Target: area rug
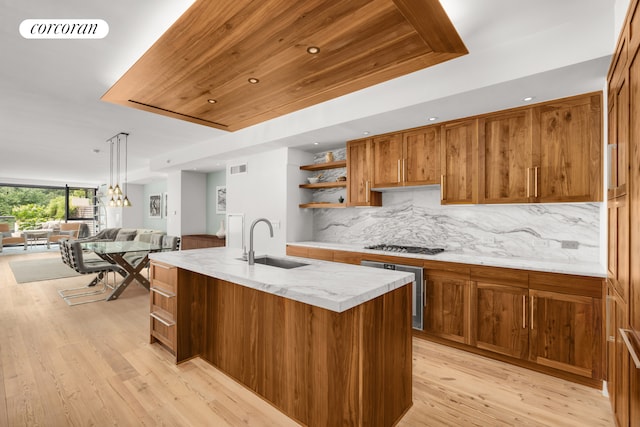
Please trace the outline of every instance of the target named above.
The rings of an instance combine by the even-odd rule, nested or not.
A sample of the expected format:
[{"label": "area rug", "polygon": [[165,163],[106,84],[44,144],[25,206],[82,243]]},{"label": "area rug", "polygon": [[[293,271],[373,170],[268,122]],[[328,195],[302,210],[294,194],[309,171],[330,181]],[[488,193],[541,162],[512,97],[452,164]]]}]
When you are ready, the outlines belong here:
[{"label": "area rug", "polygon": [[76,276],[81,275],[62,262],[61,258],[49,258],[33,260],[8,262],[17,283],[25,283],[49,280]]}]

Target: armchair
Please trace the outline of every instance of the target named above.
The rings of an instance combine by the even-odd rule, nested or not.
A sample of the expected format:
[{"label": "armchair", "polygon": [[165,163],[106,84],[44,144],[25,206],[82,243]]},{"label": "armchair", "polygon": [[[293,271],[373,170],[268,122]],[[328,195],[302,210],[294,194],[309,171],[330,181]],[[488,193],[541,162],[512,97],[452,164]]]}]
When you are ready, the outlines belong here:
[{"label": "armchair", "polygon": [[21,234],[20,236],[14,236],[11,231],[8,223],[0,223],[0,251],[1,253],[4,245],[13,245],[20,244],[24,245],[25,251],[27,248],[25,236]]},{"label": "armchair", "polygon": [[78,239],[82,223],[77,222],[75,223],[61,223],[60,228],[58,234],[51,235],[49,239],[50,243],[57,243],[63,239]]}]

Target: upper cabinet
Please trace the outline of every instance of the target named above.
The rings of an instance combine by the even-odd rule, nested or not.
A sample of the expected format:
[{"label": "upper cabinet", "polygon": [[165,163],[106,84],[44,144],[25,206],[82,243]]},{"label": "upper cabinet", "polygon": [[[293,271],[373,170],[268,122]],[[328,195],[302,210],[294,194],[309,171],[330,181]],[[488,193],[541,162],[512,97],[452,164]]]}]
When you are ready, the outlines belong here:
[{"label": "upper cabinet", "polygon": [[440,167],[440,130],[438,126],[430,126],[412,130],[407,132],[384,135],[373,138],[374,175],[373,184],[374,188],[427,185],[439,183]]},{"label": "upper cabinet", "polygon": [[479,139],[479,161],[480,165],[478,179],[480,203],[522,203],[529,202],[532,195],[531,188],[531,174],[533,165],[532,154],[532,113],[530,109],[526,109],[486,116],[478,119]]},{"label": "upper cabinet", "polygon": [[477,119],[449,123],[442,125],[441,150],[441,204],[466,204],[477,203],[477,174],[478,144]]},{"label": "upper cabinet", "polygon": [[602,163],[601,146],[602,142],[601,105],[602,101],[601,93],[569,98],[543,104],[534,108],[533,112],[539,125],[539,132],[534,123],[534,130],[538,131],[534,136],[534,199],[538,202],[581,202],[602,200]]},{"label": "upper cabinet", "polygon": [[[348,161],[348,206],[381,206],[380,195],[372,190],[399,187],[441,184],[441,204],[471,204],[579,202],[602,201],[602,93],[596,92],[547,102],[404,131],[350,142],[347,149],[353,159]],[[610,104],[609,119],[621,122],[609,135],[610,140],[616,141],[612,165],[616,166],[614,186],[618,195],[626,191],[628,127],[630,87],[624,79],[615,93],[614,102]]]},{"label": "upper cabinet", "polygon": [[373,148],[371,139],[359,140],[347,142],[347,206],[381,206],[382,202],[382,198],[381,193],[371,191],[373,175]]}]

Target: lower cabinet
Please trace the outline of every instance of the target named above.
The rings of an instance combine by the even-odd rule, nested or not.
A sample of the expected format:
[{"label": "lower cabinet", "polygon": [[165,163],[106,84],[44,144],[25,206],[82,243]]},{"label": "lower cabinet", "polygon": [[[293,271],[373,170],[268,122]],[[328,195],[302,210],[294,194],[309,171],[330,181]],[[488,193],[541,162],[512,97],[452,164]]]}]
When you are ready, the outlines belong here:
[{"label": "lower cabinet", "polygon": [[603,311],[602,301],[603,283],[601,279],[548,273],[530,272],[529,276],[530,318],[530,360],[540,365],[546,366],[587,378],[600,379],[604,378],[603,368],[604,356],[604,332],[602,327]]},{"label": "lower cabinet", "polygon": [[472,310],[474,316],[472,320],[473,328],[472,344],[478,348],[513,357],[524,359],[528,357],[529,341],[529,327],[527,306],[528,296],[528,277],[526,272],[520,272],[507,274],[495,269],[478,269],[472,268],[472,284],[474,306]]},{"label": "lower cabinet", "polygon": [[425,299],[424,322],[424,331],[429,334],[452,341],[469,344],[469,322],[468,315],[470,283],[468,271],[445,271],[425,269]]},{"label": "lower cabinet", "polygon": [[[604,291],[602,278],[432,261],[424,261],[425,282],[424,305],[424,331],[414,331],[415,335],[505,361],[599,388],[604,375],[605,350],[604,311],[602,300]],[[287,255],[327,259],[327,253],[313,255],[309,249],[291,245],[287,247]],[[333,250],[333,261],[349,261],[356,263],[358,253]],[[377,261],[403,264],[402,257],[375,255]],[[615,347],[626,352],[617,352],[620,366],[628,362],[628,351],[618,343]],[[615,387],[625,387],[619,381]],[[636,387],[640,388],[640,375]]]},{"label": "lower cabinet", "polygon": [[177,340],[176,326],[177,302],[177,282],[178,270],[176,267],[156,262],[152,262],[150,266],[150,342],[153,343],[159,341],[175,355]]}]

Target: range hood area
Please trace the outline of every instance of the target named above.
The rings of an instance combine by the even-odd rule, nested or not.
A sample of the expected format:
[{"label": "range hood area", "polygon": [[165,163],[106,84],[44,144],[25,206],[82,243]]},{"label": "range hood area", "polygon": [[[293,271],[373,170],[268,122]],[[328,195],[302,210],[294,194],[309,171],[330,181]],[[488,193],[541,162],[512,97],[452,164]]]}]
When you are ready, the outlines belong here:
[{"label": "range hood area", "polygon": [[197,0],[117,82],[103,95],[102,100],[224,130],[234,131],[465,55],[468,51],[438,0],[319,1],[306,0],[293,2],[278,0],[258,2],[230,0],[211,1]]}]

